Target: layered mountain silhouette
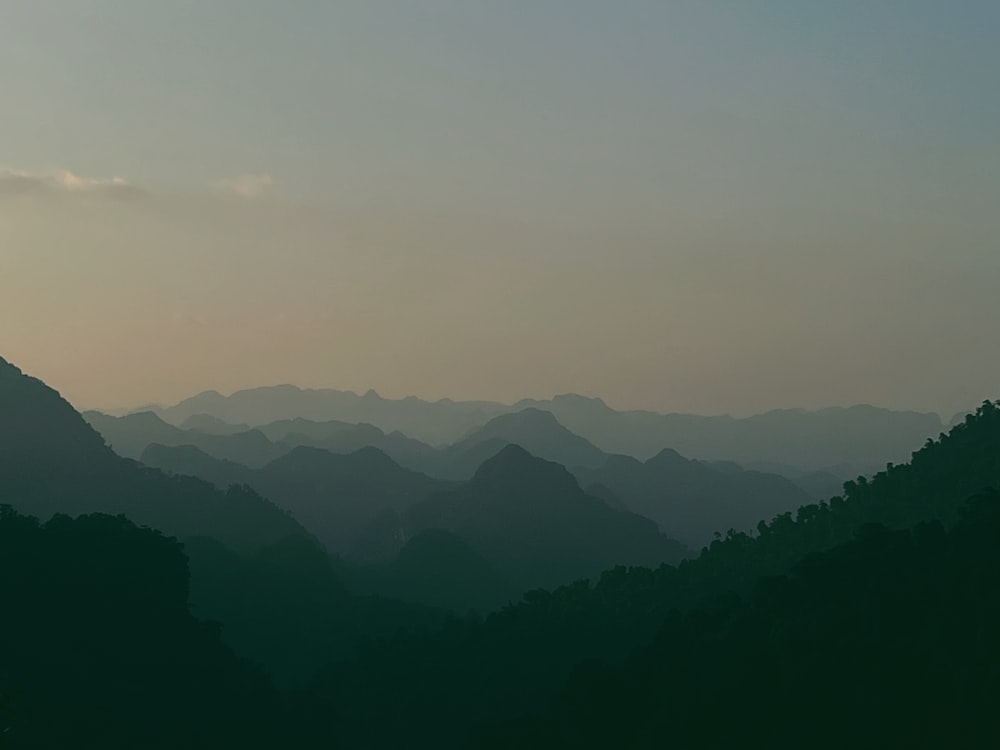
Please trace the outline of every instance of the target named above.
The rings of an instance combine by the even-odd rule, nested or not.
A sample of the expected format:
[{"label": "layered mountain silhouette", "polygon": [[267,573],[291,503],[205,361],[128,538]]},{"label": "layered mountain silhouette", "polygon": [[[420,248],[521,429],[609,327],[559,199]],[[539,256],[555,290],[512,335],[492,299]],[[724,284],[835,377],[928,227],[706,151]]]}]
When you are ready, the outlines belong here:
[{"label": "layered mountain silhouette", "polygon": [[412,397],[398,400],[386,399],[371,391],[363,395],[330,389],[312,390],[283,385],[238,391],[227,397],[211,390],[173,406],[155,409],[169,423],[180,424],[194,415],[206,414],[233,424],[261,425],[295,417],[371,424],[388,433],[397,431],[435,446],[452,444],[499,415],[535,408],[552,413],[561,424],[607,453],[631,455],[644,461],[669,447],[688,457],[705,460],[734,460],[745,466],[763,462],[788,465],[799,471],[829,470],[842,479],[876,471],[889,462],[901,462],[927,438],[936,436],[944,425],[936,414],[887,410],[865,405],[817,410],[783,409],[744,418],[613,410],[603,400],[566,393],[547,400],[524,400],[512,405],[482,401],[459,402],[446,399],[432,403]]},{"label": "layered mountain silhouette", "polygon": [[0,496],[19,510],[46,519],[55,513],[75,514],[98,512],[127,515],[132,520],[175,536],[210,535],[239,550],[254,549],[290,535],[308,535],[291,516],[249,489],[235,487],[223,492],[201,479],[171,476],[120,457],[106,446],[101,436],[55,391],[0,358],[0,491]]},{"label": "layered mountain silhouette", "polygon": [[565,394],[548,401],[523,401],[513,407],[536,406],[550,411],[570,430],[589,439],[608,453],[631,455],[642,460],[652,457],[665,448],[671,448],[688,457],[707,460],[730,460],[746,465],[762,462],[789,465],[799,470],[833,470],[838,476],[849,478],[878,470],[888,462],[902,462],[929,437],[935,437],[942,429],[941,418],[937,414],[887,410],[866,405],[810,411],[799,409],[781,409],[743,418],[681,414],[663,414],[647,411],[614,411],[600,399]]},{"label": "layered mountain silhouette", "polygon": [[[351,453],[366,447],[375,448],[392,457],[394,461],[410,469],[438,474],[435,470],[440,462],[440,451],[422,442],[410,438],[398,431],[387,434],[375,426],[365,423],[361,423],[322,437],[313,437],[315,433],[321,433],[321,429],[315,429],[309,432],[289,431],[281,439],[278,445],[289,446],[306,446],[324,449],[334,453]],[[317,428],[321,428],[332,423],[317,423]]]},{"label": "layered mountain silhouette", "polygon": [[[920,745],[930,736],[934,746],[992,747],[998,736],[994,706],[999,694],[995,678],[997,607],[1000,519],[1000,404],[986,404],[939,441],[930,441],[905,465],[894,465],[868,480],[848,482],[842,495],[762,523],[753,535],[733,531],[678,567],[609,569],[591,586],[580,584],[526,594],[522,601],[475,624],[462,623],[433,634],[414,633],[351,660],[327,667],[316,677],[311,712],[341,711],[336,736],[347,744],[390,747],[416,736],[429,745],[459,747],[652,747],[678,740],[685,747],[740,745],[799,747],[803,737],[822,747]],[[717,721],[721,710],[740,717],[735,723]],[[402,707],[389,718],[380,708],[386,704]],[[830,731],[817,739],[816,727],[829,725]],[[379,705],[360,697],[378,692]]]},{"label": "layered mountain silhouette", "polygon": [[[55,391],[0,358],[0,501],[65,529],[61,516],[100,513],[118,516],[108,528],[133,522],[181,539],[192,570],[190,595],[195,615],[222,623],[224,640],[241,655],[260,661],[279,680],[305,679],[319,661],[347,656],[361,636],[389,636],[401,626],[439,624],[445,613],[414,605],[356,596],[345,590],[321,545],[291,515],[245,485],[223,490],[192,476],[170,475],[115,454],[99,434]],[[367,464],[375,477],[383,466],[376,456]],[[156,580],[143,581],[140,576],[133,579],[133,587],[156,586]],[[124,558],[114,563],[127,572],[130,561]],[[107,558],[102,564],[109,576],[113,571]],[[99,590],[107,581],[86,582]],[[338,458],[324,451],[313,451],[328,459]],[[183,597],[187,597],[187,580],[182,581]]]},{"label": "layered mountain silhouette", "polygon": [[[373,446],[339,454],[318,446],[330,440],[390,438],[392,427],[328,416],[278,425],[210,413],[210,397],[176,427],[149,415],[105,425],[121,443],[174,475],[117,455],[59,394],[0,358],[0,744],[15,747],[460,747],[847,746],[992,747],[998,744],[1000,584],[1000,403],[987,403],[912,454],[910,462],[844,482],[838,495],[791,510],[795,486],[753,468],[782,467],[819,486],[852,464],[853,439],[891,448],[905,419],[865,407],[824,413],[774,412],[775,431],[755,433],[761,445],[747,452],[747,424],[733,426],[732,457],[694,454],[681,441],[632,458],[615,454],[564,416],[533,404],[478,416],[451,447],[420,447],[439,469],[458,456],[482,457],[467,481],[451,482],[414,471]],[[373,566],[332,556],[319,539],[264,495],[285,493],[282,502],[319,523],[341,513],[323,532],[332,546],[346,530]],[[252,467],[189,442],[191,438],[237,439],[278,452]],[[804,447],[793,461],[773,457],[785,428],[799,420]],[[694,558],[660,526],[701,537],[722,530]],[[394,403],[369,393],[349,402],[390,417]],[[602,404],[584,400],[579,411],[608,417]],[[157,433],[189,441],[166,446],[147,439]],[[825,436],[810,433],[814,418],[833,426]],[[846,463],[808,464],[838,451]],[[566,464],[533,455],[519,441]],[[419,401],[410,414],[429,413]]]},{"label": "layered mountain silhouette", "polygon": [[492,456],[502,444],[518,444],[534,456],[558,463],[568,468],[600,466],[606,458],[605,454],[592,443],[567,429],[549,412],[534,408],[529,408],[495,417],[449,447],[442,466],[444,472],[462,478],[471,477],[482,461],[474,463],[482,451],[489,451]]},{"label": "layered mountain silhouette", "polygon": [[[286,468],[296,462],[280,459],[255,473],[191,447],[150,445],[141,455],[143,462],[175,473],[196,475],[224,488],[232,484],[247,484],[292,513],[334,549],[365,561],[383,561],[400,548],[385,545],[383,536],[378,546],[356,543],[360,531],[385,509],[401,510],[437,487],[386,464],[387,476],[395,476],[400,498],[391,502],[372,489],[345,482],[345,459],[327,459],[303,446],[340,453],[371,442],[397,451],[391,458],[407,467],[419,466],[427,475],[465,481],[508,444],[520,445],[533,455],[569,467],[584,488],[595,487],[591,494],[619,510],[628,510],[654,519],[668,536],[696,548],[711,540],[713,532],[753,528],[757,522],[807,503],[812,496],[778,475],[740,469],[735,463],[691,461],[668,449],[644,463],[626,456],[610,456],[560,424],[551,413],[532,408],[494,418],[449,448],[435,449],[400,435],[387,435],[374,426],[295,419],[270,424],[254,434],[280,439],[274,449],[295,450],[299,457],[312,456],[312,463],[301,477]],[[215,449],[224,440],[244,439],[247,433],[226,438],[202,437],[199,441]],[[165,424],[148,413],[141,416],[144,424],[160,427]],[[318,487],[325,486],[326,499],[317,499]],[[359,465],[353,475],[362,477],[366,469]],[[176,440],[191,436],[191,432],[171,436]],[[320,478],[327,469],[332,477]],[[400,452],[410,460],[399,461]]]},{"label": "layered mountain silhouette", "polygon": [[446,487],[447,483],[401,467],[377,448],[363,448],[351,454],[335,454],[322,449],[299,446],[260,469],[252,469],[235,463],[214,458],[192,446],[162,446],[154,443],[143,452],[142,462],[176,474],[189,474],[203,478],[223,488],[233,484],[249,486],[295,516],[332,551],[347,555],[353,551],[362,532],[384,511],[401,511],[433,492]]},{"label": "layered mountain silhouette", "polygon": [[520,446],[510,444],[482,465],[470,481],[452,490],[436,493],[410,507],[402,516],[400,529],[393,532],[397,538],[407,539],[429,528],[453,532],[479,553],[506,579],[523,589],[594,576],[612,564],[653,565],[680,560],[686,553],[684,546],[664,536],[649,519],[612,508],[601,499],[584,494],[574,477],[563,466],[532,456]]},{"label": "layered mountain silhouette", "polygon": [[471,428],[506,410],[502,405],[486,402],[456,402],[449,399],[430,402],[411,397],[398,400],[384,399],[372,389],[361,395],[351,392],[332,389],[302,389],[289,384],[242,390],[225,397],[215,391],[207,391],[169,407],[157,409],[157,413],[168,422],[179,424],[195,414],[208,414],[227,422],[262,425],[281,420],[299,417],[315,420],[338,420],[354,424],[365,422],[372,424],[387,432],[398,431],[434,445],[449,443]]},{"label": "layered mountain silhouette", "polygon": [[670,535],[696,549],[710,542],[714,532],[724,533],[731,529],[746,531],[753,529],[758,522],[795,509],[811,500],[810,495],[785,478],[777,475],[743,470],[736,465],[713,465],[687,459],[669,448],[644,462],[627,456],[611,456],[597,469],[578,468],[575,473],[583,486],[596,485],[607,490],[632,511],[653,519]]},{"label": "layered mountain silhouette", "polygon": [[253,429],[240,432],[218,433],[209,433],[194,429],[181,429],[165,422],[152,412],[140,412],[121,417],[115,417],[92,411],[83,413],[84,419],[101,434],[119,455],[130,458],[138,459],[147,446],[153,443],[176,446],[192,445],[215,457],[238,462],[251,467],[261,466],[288,450],[272,443],[263,432]]}]

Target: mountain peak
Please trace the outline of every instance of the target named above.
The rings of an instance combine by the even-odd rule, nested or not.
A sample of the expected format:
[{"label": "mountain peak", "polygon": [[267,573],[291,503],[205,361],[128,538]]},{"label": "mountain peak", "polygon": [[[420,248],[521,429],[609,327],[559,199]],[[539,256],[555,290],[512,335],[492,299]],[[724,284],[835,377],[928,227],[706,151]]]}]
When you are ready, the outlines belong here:
[{"label": "mountain peak", "polygon": [[690,461],[675,450],[670,448],[664,448],[651,458],[646,461],[648,465],[665,467],[666,466],[679,466],[688,464]]},{"label": "mountain peak", "polygon": [[560,464],[536,457],[519,445],[510,443],[489,459],[482,463],[470,481],[471,486],[490,487],[511,492],[525,492],[536,495],[538,491],[581,493],[577,480]]},{"label": "mountain peak", "polygon": [[467,437],[463,442],[470,445],[496,439],[520,445],[532,454],[574,468],[581,466],[599,466],[606,460],[603,452],[589,441],[567,429],[551,412],[534,407],[528,407],[519,411],[500,415],[490,420],[478,430]]}]

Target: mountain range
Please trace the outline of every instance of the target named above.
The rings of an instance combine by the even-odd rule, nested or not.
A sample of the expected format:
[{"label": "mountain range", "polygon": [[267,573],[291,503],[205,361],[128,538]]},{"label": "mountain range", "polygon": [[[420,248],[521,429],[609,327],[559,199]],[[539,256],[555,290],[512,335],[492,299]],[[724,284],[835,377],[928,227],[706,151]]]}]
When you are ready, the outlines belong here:
[{"label": "mountain range", "polygon": [[[667,535],[696,549],[711,540],[713,532],[752,528],[758,521],[795,508],[812,498],[792,482],[777,475],[740,469],[739,465],[691,461],[668,449],[644,463],[628,456],[611,456],[561,425],[553,415],[535,408],[499,416],[447,448],[435,449],[399,435],[389,436],[373,426],[299,419],[273,423],[253,431],[257,436],[278,438],[270,452],[289,452],[255,470],[222,457],[238,455],[245,442],[252,444],[252,458],[263,454],[259,440],[247,441],[247,431],[227,436],[198,436],[194,430],[178,431],[147,412],[120,418],[88,417],[99,427],[159,425],[150,438],[166,432],[176,443],[189,436],[195,445],[148,445],[140,456],[143,462],[174,473],[195,475],[225,488],[231,484],[247,484],[299,518],[331,548],[358,561],[383,562],[386,555],[397,553],[405,539],[397,524],[395,544],[389,544],[385,531],[375,536],[366,531],[367,544],[358,542],[363,529],[374,521],[388,511],[401,511],[444,483],[430,480],[468,481],[481,465],[509,445],[518,445],[536,457],[566,466],[591,495],[620,511],[631,511],[652,518]],[[132,445],[141,444],[140,431],[127,433]],[[352,450],[351,454],[333,456],[333,448]],[[381,470],[367,466],[362,455],[371,463],[381,461]],[[387,495],[386,482],[395,481],[395,489]]]},{"label": "mountain range", "polygon": [[607,453],[630,455],[644,461],[668,447],[692,459],[729,460],[748,466],[761,463],[784,465],[800,471],[830,470],[843,479],[880,470],[887,462],[901,463],[929,437],[936,437],[945,426],[938,414],[882,409],[866,405],[816,410],[782,409],[743,418],[611,409],[602,399],[566,394],[543,400],[526,399],[513,404],[484,401],[426,401],[413,397],[387,400],[371,390],[362,395],[331,389],[302,389],[288,384],[243,390],[226,396],[211,390],[167,407],[145,407],[176,426],[202,414],[228,423],[258,426],[285,419],[337,420],[353,424],[369,423],[388,433],[399,431],[414,439],[437,446],[453,444],[494,417],[534,407],[552,413],[561,424]]},{"label": "mountain range", "polygon": [[[195,444],[145,444],[142,458],[213,474],[211,482],[122,458],[52,389],[0,359],[0,595],[7,606],[0,622],[0,741],[18,747],[275,746],[498,748],[701,746],[909,746],[990,747],[1000,740],[996,722],[1000,570],[1000,405],[988,402],[912,454],[908,462],[844,482],[837,496],[782,511],[775,498],[792,503],[786,480],[723,460],[694,459],[668,448],[643,458],[611,454],[536,406],[492,417],[447,447],[428,447],[437,458],[490,453],[467,478],[451,480],[414,471],[372,445],[344,454],[286,440],[386,434],[380,427],[294,423],[250,439],[278,454],[253,466],[214,456]],[[125,426],[146,425],[176,438],[213,436],[204,448],[234,450],[248,430],[200,417],[178,429],[143,414]],[[699,515],[739,520],[693,555],[659,528],[669,524],[702,536],[709,531]],[[331,556],[318,537],[337,534],[350,524],[372,564]],[[307,523],[255,488],[270,469],[281,502],[298,503]],[[360,511],[319,532],[309,528],[346,508]],[[124,431],[134,449],[147,437]],[[775,516],[750,520],[764,507]]]}]

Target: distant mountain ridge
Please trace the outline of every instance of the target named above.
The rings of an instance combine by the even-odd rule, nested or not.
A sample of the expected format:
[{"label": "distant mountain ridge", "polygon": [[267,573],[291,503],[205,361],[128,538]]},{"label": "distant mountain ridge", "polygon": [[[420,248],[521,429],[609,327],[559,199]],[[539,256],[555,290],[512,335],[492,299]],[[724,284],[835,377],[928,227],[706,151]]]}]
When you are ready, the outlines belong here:
[{"label": "distant mountain ridge", "polygon": [[938,414],[883,409],[867,405],[816,410],[780,409],[744,418],[613,410],[601,399],[565,393],[546,400],[525,399],[511,405],[487,401],[426,401],[413,397],[387,400],[371,390],[362,395],[333,389],[301,389],[288,384],[243,390],[227,396],[210,390],[169,407],[151,409],[171,424],[179,424],[196,415],[207,415],[232,424],[262,425],[284,419],[338,420],[351,423],[367,422],[387,432],[400,431],[409,437],[438,446],[456,442],[494,417],[534,407],[552,413],[561,424],[607,453],[621,453],[645,460],[670,447],[688,457],[705,460],[731,460],[746,464],[760,463],[785,464],[807,472],[838,467],[835,473],[846,478],[878,470],[888,462],[902,462],[929,437],[936,437],[944,426]]},{"label": "distant mountain ridge", "polygon": [[[149,444],[140,457],[143,462],[174,473],[198,476],[224,488],[231,484],[246,484],[290,511],[337,552],[370,561],[383,560],[397,549],[376,534],[376,547],[355,546],[363,527],[385,522],[384,511],[399,512],[442,484],[433,485],[430,478],[466,482],[508,445],[518,445],[534,456],[569,468],[588,493],[616,509],[631,511],[655,520],[666,535],[697,549],[711,541],[712,532],[752,528],[758,521],[798,507],[813,498],[780,475],[744,470],[736,464],[714,464],[690,460],[667,448],[645,463],[628,456],[611,456],[561,425],[551,413],[529,407],[523,411],[497,416],[462,440],[445,449],[436,449],[398,434],[387,435],[374,426],[295,419],[262,426],[260,432],[283,440],[273,448],[283,456],[255,470],[222,458],[215,448],[239,437],[206,436],[194,442],[201,446]],[[392,500],[375,486],[389,476],[398,477]],[[360,462],[363,455],[382,456],[382,467],[368,468],[369,478]],[[131,418],[112,420],[111,427],[119,427]],[[350,473],[343,470],[347,465],[356,465]],[[226,446],[233,455],[238,446]]]},{"label": "distant mountain ridge", "polygon": [[217,458],[238,462],[252,467],[261,466],[283,454],[286,450],[274,444],[259,430],[253,429],[232,433],[206,432],[196,429],[182,429],[168,423],[151,411],[133,413],[122,417],[115,417],[92,411],[83,413],[83,418],[105,438],[115,452],[124,457],[138,459],[147,446],[152,443],[175,446],[192,445]]}]

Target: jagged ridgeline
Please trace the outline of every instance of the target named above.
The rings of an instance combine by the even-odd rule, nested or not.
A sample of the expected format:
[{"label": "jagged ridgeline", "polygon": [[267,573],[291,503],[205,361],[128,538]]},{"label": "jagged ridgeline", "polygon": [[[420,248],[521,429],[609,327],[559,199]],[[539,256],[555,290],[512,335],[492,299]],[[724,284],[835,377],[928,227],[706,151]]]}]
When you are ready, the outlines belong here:
[{"label": "jagged ridgeline", "polygon": [[[678,564],[605,570],[595,581],[535,590],[488,616],[449,617],[436,610],[352,595],[337,575],[346,570],[293,518],[247,487],[222,490],[204,481],[165,474],[115,454],[57,393],[0,359],[0,502],[18,508],[0,511],[0,698],[1,740],[16,747],[210,747],[245,746],[414,747],[610,747],[995,746],[1000,693],[1000,500],[1000,407],[989,402],[899,466],[845,484],[842,495],[716,538],[697,557]],[[648,520],[614,509],[633,474],[595,476],[590,494],[563,467],[508,446],[481,465],[469,483],[428,483],[429,494],[397,510],[392,500],[367,539],[380,550],[400,532],[409,540],[392,563],[372,572],[372,588],[401,595],[450,575],[452,591],[428,590],[446,607],[458,591],[464,600],[506,597],[512,583],[551,582],[628,552],[638,562],[670,558],[674,546]],[[168,454],[219,473],[215,481],[258,473],[186,450]],[[295,687],[280,695],[260,670],[243,662],[220,640],[220,629],[192,618],[189,599],[196,613],[222,622],[221,639]],[[697,473],[705,469],[670,453],[628,470]],[[413,480],[373,448],[343,463]],[[307,447],[286,459],[294,476],[328,455]],[[502,542],[507,531],[527,542],[520,557]],[[559,566],[586,548],[588,555],[564,570]],[[181,538],[179,543],[133,521]],[[188,583],[185,552],[195,573]]]},{"label": "jagged ridgeline", "polygon": [[[725,722],[730,701],[737,701],[733,716],[746,717],[738,701],[749,700],[765,714],[756,724],[733,723],[739,741],[774,739],[779,747],[802,747],[802,739],[762,730],[760,721],[783,722],[788,714],[779,698],[794,692],[794,680],[785,675],[781,693],[745,696],[778,679],[770,670],[789,669],[788,653],[830,667],[831,659],[812,652],[843,636],[837,655],[857,649],[851,662],[861,671],[848,696],[823,688],[824,705],[807,745],[836,725],[844,742],[866,745],[863,722],[853,736],[851,707],[865,706],[865,720],[884,733],[899,716],[898,705],[880,721],[877,695],[867,692],[864,654],[896,649],[894,629],[877,624],[883,610],[868,607],[878,596],[896,597],[891,605],[911,612],[917,627],[944,628],[943,633],[988,641],[983,648],[947,651],[943,661],[934,654],[939,641],[909,632],[904,653],[925,661],[918,668],[892,672],[898,661],[872,661],[882,691],[911,679],[944,680],[917,702],[920,711],[957,708],[982,731],[1000,700],[996,638],[999,626],[996,578],[980,578],[960,598],[953,621],[936,620],[935,609],[948,606],[947,586],[961,584],[972,563],[997,566],[997,516],[988,501],[957,527],[970,497],[1000,486],[1000,406],[986,402],[974,415],[915,453],[910,464],[890,467],[870,480],[847,483],[844,495],[759,524],[757,534],[733,533],[717,540],[696,559],[656,570],[619,568],[606,572],[595,585],[582,584],[526,594],[524,601],[477,622],[456,622],[440,633],[412,634],[371,648],[358,659],[326,668],[302,697],[311,710],[336,714],[341,737],[350,736],[357,747],[375,741],[366,727],[378,725],[378,742],[388,747],[408,736],[424,736],[441,746],[468,746],[471,728],[485,720],[476,744],[515,747],[629,746],[647,747],[670,743],[668,697],[690,688],[706,702],[684,703],[702,723],[686,718],[683,747],[727,747],[723,730],[699,736],[707,723]],[[744,601],[761,578],[785,575],[809,556],[829,551],[810,573],[796,573],[793,601],[801,617],[766,598]],[[758,662],[754,636],[769,627],[797,638],[796,647],[771,664]],[[618,742],[613,734],[616,717],[627,722],[631,703],[646,727],[655,725],[663,734],[625,730]],[[720,669],[721,679],[740,677],[732,689],[713,684],[720,654],[761,670]],[[841,605],[851,618],[842,633],[822,619]],[[702,662],[684,650],[712,649],[714,632],[727,649]],[[625,673],[576,666],[588,662],[619,663],[634,652]],[[933,586],[938,598],[922,598],[924,576],[934,576],[938,559],[945,566]],[[566,728],[576,720],[603,732],[585,740]],[[823,581],[831,598],[812,603],[799,601]],[[357,697],[378,692],[381,704],[397,707],[390,716],[380,715],[378,705]],[[576,667],[576,677],[554,705],[552,698]],[[517,725],[500,727],[493,722],[516,715],[526,717]],[[723,608],[723,616],[670,613]],[[656,669],[635,672],[635,665],[655,657]],[[895,595],[892,580],[901,569],[909,570]],[[965,558],[957,549],[966,543],[977,547]],[[974,691],[974,699],[962,705],[962,690]],[[656,641],[654,652],[634,651]],[[981,609],[976,602],[993,586]],[[674,657],[683,668],[674,679]],[[976,679],[956,678],[971,669]],[[905,528],[930,523],[911,534]],[[893,558],[896,545],[906,550]]]}]

